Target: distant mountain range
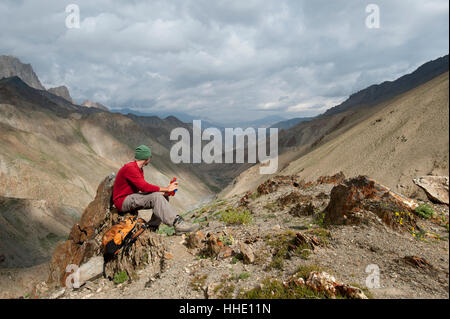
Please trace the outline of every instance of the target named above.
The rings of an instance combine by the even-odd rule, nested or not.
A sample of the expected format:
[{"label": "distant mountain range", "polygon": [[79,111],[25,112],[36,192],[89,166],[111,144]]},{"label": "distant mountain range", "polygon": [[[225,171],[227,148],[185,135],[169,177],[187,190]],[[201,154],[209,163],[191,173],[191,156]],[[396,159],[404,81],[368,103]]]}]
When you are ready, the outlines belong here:
[{"label": "distant mountain range", "polygon": [[[426,82],[448,70],[449,62],[449,57],[447,55],[432,61],[426,63],[410,74],[404,76],[394,81],[386,81],[380,84],[373,85],[350,96],[346,101],[328,110],[320,116],[327,116],[343,112],[356,106],[370,106],[378,104],[393,97],[420,85]],[[281,130],[287,130],[303,122],[311,120],[313,118],[297,118],[287,119],[281,116],[277,115],[268,116],[257,120],[228,123],[222,123],[203,117],[194,116],[183,112],[162,111],[142,112],[127,108],[120,109],[111,109],[111,112],[117,112],[123,114],[133,114],[139,116],[156,116],[162,119],[173,116],[185,123],[192,123],[193,120],[202,120],[202,128],[215,127],[223,131],[225,127],[239,127],[244,128],[251,127],[255,128],[264,127],[268,127],[277,128]],[[15,76],[19,77],[30,86],[39,90],[46,90],[33,70],[31,64],[23,64],[20,60],[13,56],[3,54],[0,58],[0,79]],[[49,88],[48,92],[63,98],[69,102],[74,103],[66,85],[53,88]],[[80,105],[91,108],[97,108],[104,111],[109,111],[109,108],[97,102],[87,100]]]},{"label": "distant mountain range", "polygon": [[274,124],[286,120],[286,118],[282,116],[276,115],[269,115],[271,116],[267,116],[260,119],[248,121],[237,121],[232,123],[234,124],[229,124],[230,126],[228,127],[240,127],[244,129],[249,127],[256,128],[266,128],[270,127]]},{"label": "distant mountain range", "polygon": [[[302,118],[286,119],[285,117],[278,115],[267,116],[260,119],[248,121],[222,122],[218,122],[205,117],[194,116],[183,112],[163,111],[165,110],[158,111],[144,112],[135,110],[128,108],[110,109],[100,103],[88,100],[85,100],[80,106],[91,108],[96,108],[105,111],[117,112],[125,115],[130,114],[147,117],[156,116],[162,119],[173,116],[185,123],[191,123],[195,120],[202,120],[202,130],[211,127],[217,128],[223,132],[226,127],[234,128],[239,127],[244,129],[250,127],[255,128],[261,128],[276,127],[280,129],[287,129],[309,118]],[[36,89],[45,91],[46,90],[35,73],[31,65],[22,63],[17,57],[2,55],[0,58],[0,79],[17,76],[24,82],[30,86]],[[52,88],[46,91],[60,97],[71,103],[75,104],[70,94],[69,89],[64,85]]]},{"label": "distant mountain range", "polygon": [[[128,114],[132,114],[140,116],[156,116],[160,118],[165,118],[169,116],[173,116],[185,123],[191,123],[195,120],[202,120],[202,128],[205,129],[211,127],[217,128],[223,131],[225,127],[235,128],[239,127],[244,129],[249,127],[256,128],[261,128],[274,127],[273,124],[280,123],[286,120],[286,118],[278,115],[268,116],[261,119],[249,121],[222,122],[218,122],[205,117],[194,116],[183,112],[160,111],[144,112],[138,111],[128,108],[123,108],[119,109],[112,109],[111,112],[116,112],[127,115]],[[291,123],[297,123],[299,122],[295,119]],[[286,126],[290,125],[286,123]]]},{"label": "distant mountain range", "polygon": [[115,112],[120,113],[125,115],[129,114],[133,114],[139,116],[156,116],[160,118],[165,118],[169,116],[174,116],[178,118],[180,120],[185,123],[192,123],[192,120],[197,119],[199,119],[198,118],[185,113],[179,112],[156,111],[148,112],[143,112],[135,110],[128,108],[121,108],[119,109],[111,109],[111,112]]},{"label": "distant mountain range", "polygon": [[277,128],[280,130],[286,130],[302,122],[308,121],[313,119],[313,117],[306,117],[304,118],[295,118],[283,121],[278,122],[270,126],[272,128]]}]

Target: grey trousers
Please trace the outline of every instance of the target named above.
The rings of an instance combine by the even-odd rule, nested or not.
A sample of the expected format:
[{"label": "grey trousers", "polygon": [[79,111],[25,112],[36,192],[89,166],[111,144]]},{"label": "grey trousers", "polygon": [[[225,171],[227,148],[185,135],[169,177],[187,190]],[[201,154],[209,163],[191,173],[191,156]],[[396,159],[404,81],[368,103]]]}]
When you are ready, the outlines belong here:
[{"label": "grey trousers", "polygon": [[158,226],[161,222],[169,226],[172,226],[176,217],[178,214],[174,208],[173,208],[162,194],[158,192],[152,193],[137,193],[126,196],[126,197],[122,204],[122,211],[127,212],[135,210],[146,209],[152,209],[153,214],[149,223],[152,226]]}]

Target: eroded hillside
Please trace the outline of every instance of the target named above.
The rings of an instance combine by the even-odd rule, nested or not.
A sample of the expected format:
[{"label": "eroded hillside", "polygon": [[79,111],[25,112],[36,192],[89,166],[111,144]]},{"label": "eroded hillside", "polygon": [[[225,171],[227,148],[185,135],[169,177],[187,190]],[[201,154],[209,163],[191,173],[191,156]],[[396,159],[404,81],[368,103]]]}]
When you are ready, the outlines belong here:
[{"label": "eroded hillside", "polygon": [[[106,176],[113,172],[117,172],[123,164],[133,160],[135,146],[142,144],[151,145],[154,154],[151,165],[145,168],[145,174],[148,181],[157,185],[167,185],[175,175],[180,183],[180,193],[172,202],[181,212],[210,197],[213,193],[205,183],[187,168],[177,166],[170,161],[168,144],[161,144],[146,128],[124,115],[85,108],[73,104],[64,99],[47,92],[31,88],[17,77],[0,80],[0,195],[12,199],[42,200],[63,212],[66,207],[72,207],[79,217],[87,205],[94,197],[98,183]],[[26,249],[14,249],[14,238],[9,236],[10,232],[5,232],[0,253],[9,261],[15,259],[13,263],[0,262],[0,268],[11,267],[27,267],[48,260],[49,254],[42,254],[38,245],[31,245]],[[64,222],[64,214],[54,214],[49,218],[43,218],[42,222],[30,223],[26,231],[22,232],[24,237],[29,232],[30,240],[45,241],[47,237],[54,234],[47,229]],[[164,132],[173,128],[163,120],[159,119],[158,126],[167,126]],[[69,225],[56,238],[61,239],[68,235]],[[33,215],[33,209],[26,213],[26,207],[20,211],[21,216]],[[1,214],[12,214],[9,209],[0,205]],[[9,229],[11,225],[4,219],[0,226]],[[43,228],[39,226],[44,222],[50,226]],[[33,258],[36,254],[43,258]],[[29,254],[28,260],[23,259]]]},{"label": "eroded hillside", "polygon": [[[328,120],[321,118],[316,126],[322,122],[321,130],[330,130],[318,142],[314,142],[295,148],[290,149],[279,157],[279,175],[299,174],[302,178],[313,179],[342,171],[348,176],[356,176],[360,174],[370,175],[396,190],[409,196],[423,196],[412,180],[421,175],[447,175],[449,167],[449,123],[449,79],[448,72],[410,91],[381,104],[370,108],[359,108],[334,115]],[[254,166],[239,176],[233,184],[222,193],[230,196],[252,189],[269,177],[259,174],[258,166]]]}]

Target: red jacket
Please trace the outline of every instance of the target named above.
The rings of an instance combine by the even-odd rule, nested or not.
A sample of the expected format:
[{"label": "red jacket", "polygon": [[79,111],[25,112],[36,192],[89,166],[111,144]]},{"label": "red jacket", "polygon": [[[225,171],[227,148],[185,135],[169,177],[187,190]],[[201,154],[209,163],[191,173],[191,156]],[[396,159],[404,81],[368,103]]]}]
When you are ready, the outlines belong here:
[{"label": "red jacket", "polygon": [[144,178],[144,174],[142,168],[140,169],[135,161],[126,164],[120,169],[116,177],[115,182],[113,188],[113,201],[115,206],[121,211],[123,202],[127,196],[134,193],[143,192],[147,193],[150,192],[160,192],[160,187],[147,183]]}]

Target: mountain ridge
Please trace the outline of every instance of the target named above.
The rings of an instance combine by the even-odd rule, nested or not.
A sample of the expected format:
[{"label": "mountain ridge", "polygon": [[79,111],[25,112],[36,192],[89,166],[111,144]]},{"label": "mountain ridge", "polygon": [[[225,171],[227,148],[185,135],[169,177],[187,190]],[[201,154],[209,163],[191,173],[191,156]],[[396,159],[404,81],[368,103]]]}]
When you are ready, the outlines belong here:
[{"label": "mountain ridge", "polygon": [[344,102],[326,111],[323,116],[331,115],[345,111],[356,106],[370,106],[381,103],[397,95],[399,95],[412,89],[432,79],[449,70],[449,54],[423,64],[411,73],[404,75],[397,79],[392,81],[385,81],[379,84],[375,84],[368,87],[353,94]]},{"label": "mountain ridge", "polygon": [[26,83],[30,86],[36,89],[41,90],[45,90],[45,87],[41,83],[38,77],[32,68],[31,64],[26,64],[22,63],[19,59],[13,56],[9,55],[0,55],[0,79],[7,78],[14,76],[19,76]]},{"label": "mountain ridge", "polygon": [[61,86],[60,86],[48,89],[47,91],[53,94],[61,97],[67,100],[68,102],[73,103],[74,103],[69,91],[67,87],[63,85]]}]

